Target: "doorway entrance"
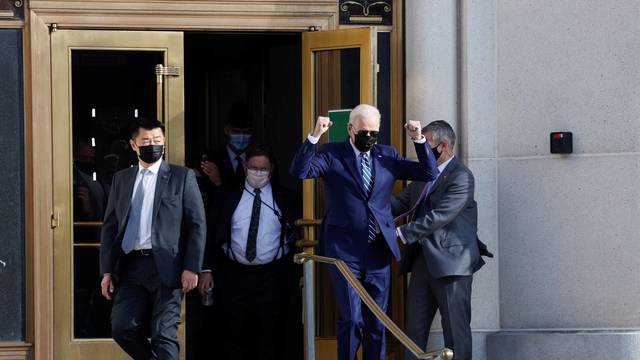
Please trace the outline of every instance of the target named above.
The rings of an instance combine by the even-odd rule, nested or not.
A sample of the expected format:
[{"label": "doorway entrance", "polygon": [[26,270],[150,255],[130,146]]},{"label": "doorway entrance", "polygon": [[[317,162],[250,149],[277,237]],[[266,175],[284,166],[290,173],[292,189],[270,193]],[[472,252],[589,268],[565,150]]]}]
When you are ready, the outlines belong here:
[{"label": "doorway entrance", "polygon": [[[308,182],[304,185],[288,176],[288,166],[303,137],[310,129],[317,115],[324,115],[327,109],[352,107],[361,101],[375,102],[375,60],[370,56],[376,30],[366,29],[367,52],[362,52],[358,41],[338,45],[335,39],[353,39],[330,31],[316,37],[309,54],[314,59],[306,64],[301,60],[304,38],[319,34],[295,32],[195,32],[60,30],[51,33],[52,100],[53,198],[55,215],[53,219],[54,315],[55,336],[53,348],[57,358],[117,359],[125,356],[108,337],[108,304],[95,297],[100,275],[95,265],[99,239],[100,215],[84,211],[99,209],[95,203],[108,189],[108,174],[136,160],[122,142],[126,140],[126,121],[137,116],[157,116],[167,124],[167,161],[197,169],[203,154],[224,145],[225,138],[223,129],[227,114],[235,102],[244,102],[252,114],[255,140],[272,146],[276,155],[280,183],[305,198],[305,217],[318,218],[322,215],[320,187]],[[335,355],[335,307],[328,283],[319,269],[316,281],[317,317],[316,342],[327,345],[318,347],[318,353],[327,348],[326,359]],[[301,312],[299,299],[291,307],[290,322],[294,336],[302,341],[300,324]],[[180,68],[174,76],[159,78],[154,69],[157,65]],[[390,122],[383,126],[384,139],[390,139]],[[377,94],[380,107],[381,92],[389,89],[380,87]],[[115,168],[111,162],[115,159],[119,160]],[[187,314],[187,329],[191,322]]]},{"label": "doorway entrance", "polygon": [[[207,208],[216,207],[212,194],[232,190],[228,183],[237,181],[237,176],[229,175],[235,172],[234,151],[228,144],[225,127],[230,124],[234,127],[251,129],[252,143],[269,145],[274,153],[276,165],[272,180],[295,194],[296,208],[302,208],[301,183],[288,175],[289,164],[300,143],[302,103],[301,86],[301,33],[259,32],[185,32],[184,36],[185,50],[185,166],[195,169]],[[225,319],[215,300],[213,306],[205,307],[200,304],[200,296],[196,291],[187,294],[186,343],[186,356],[188,360],[224,358]],[[284,311],[285,328],[281,338],[279,358],[297,360],[303,358],[300,288],[291,280],[288,291],[290,297]],[[203,159],[214,162],[227,183],[219,186],[205,175],[200,166]]]}]

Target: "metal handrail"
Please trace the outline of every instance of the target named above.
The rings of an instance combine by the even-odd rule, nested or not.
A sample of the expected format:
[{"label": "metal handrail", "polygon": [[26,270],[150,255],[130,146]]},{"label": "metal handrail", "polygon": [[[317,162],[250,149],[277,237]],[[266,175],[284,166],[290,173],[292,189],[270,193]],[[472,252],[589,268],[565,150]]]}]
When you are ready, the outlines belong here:
[{"label": "metal handrail", "polygon": [[453,350],[446,348],[430,352],[425,352],[399,328],[377,304],[360,283],[349,269],[345,262],[341,260],[333,258],[320,256],[304,253],[299,253],[294,255],[294,261],[299,264],[303,264],[308,261],[314,261],[336,266],[345,279],[353,288],[361,299],[371,311],[397,339],[419,359],[430,359],[453,360]]}]

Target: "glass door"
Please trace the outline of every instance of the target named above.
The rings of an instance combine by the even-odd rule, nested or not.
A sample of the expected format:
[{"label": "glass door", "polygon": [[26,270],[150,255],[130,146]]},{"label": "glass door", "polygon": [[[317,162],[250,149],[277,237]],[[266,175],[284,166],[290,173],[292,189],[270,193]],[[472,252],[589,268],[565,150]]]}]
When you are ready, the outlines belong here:
[{"label": "glass door", "polygon": [[[376,40],[377,36],[376,29],[372,27],[304,33],[302,37],[303,103],[303,140],[312,131],[318,116],[327,116],[329,110],[351,109],[362,102],[376,106]],[[325,264],[317,264],[315,270],[315,296],[316,310],[315,349],[316,359],[334,359],[336,355],[336,330],[335,325],[338,313]],[[323,209],[322,179],[303,181],[303,215],[306,220],[322,219]],[[346,127],[343,132],[335,131],[335,138],[327,140],[341,142],[346,140]],[[305,233],[310,241],[315,239],[315,229],[309,229]],[[328,136],[323,136],[320,141],[326,141]],[[313,220],[306,223],[311,225]]]},{"label": "glass door", "polygon": [[[179,73],[183,65],[183,34],[179,32],[109,31],[61,30],[51,33],[52,76],[53,142],[55,229],[54,236],[54,351],[56,359],[128,359],[111,338],[110,327],[111,303],[100,294],[99,251],[101,223],[108,197],[112,175],[117,171],[137,164],[136,156],[128,145],[130,124],[136,117],[156,117],[166,124],[166,160],[180,165],[184,160],[184,111],[183,80]],[[180,340],[184,345],[184,323],[180,328]]]}]

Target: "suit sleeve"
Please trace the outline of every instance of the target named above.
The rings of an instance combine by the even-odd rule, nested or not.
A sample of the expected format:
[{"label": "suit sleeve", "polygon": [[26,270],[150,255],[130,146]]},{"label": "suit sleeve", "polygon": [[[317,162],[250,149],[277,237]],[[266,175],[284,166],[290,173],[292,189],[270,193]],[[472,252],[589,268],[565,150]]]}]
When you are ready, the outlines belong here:
[{"label": "suit sleeve", "polygon": [[420,239],[431,234],[454,220],[472,198],[474,191],[474,179],[472,174],[464,172],[459,174],[456,179],[452,179],[451,183],[446,189],[436,207],[429,211],[425,216],[418,218],[408,224],[398,227],[409,244],[416,242]]},{"label": "suit sleeve", "polygon": [[391,202],[392,212],[394,217],[399,215],[409,210],[411,205],[411,190],[412,186],[410,185],[405,187],[400,194],[391,197]]},{"label": "suit sleeve", "polygon": [[186,236],[185,252],[183,262],[184,269],[197,273],[201,271],[204,254],[204,250],[206,238],[206,223],[204,207],[193,170],[188,170],[185,179],[185,183],[183,197],[183,226],[185,226]]},{"label": "suit sleeve", "polygon": [[331,160],[329,154],[321,150],[316,153],[316,145],[311,143],[309,140],[305,140],[305,141],[295,154],[290,167],[290,175],[298,179],[305,179],[318,178],[323,176],[329,168]]},{"label": "suit sleeve", "polygon": [[422,144],[414,142],[415,149],[419,161],[417,162],[409,160],[401,156],[394,150],[394,154],[396,158],[396,178],[406,180],[422,181],[427,182],[435,179],[438,171],[437,169],[436,160],[432,152],[429,148],[429,144],[426,141]]},{"label": "suit sleeve", "polygon": [[113,248],[115,244],[118,230],[118,223],[115,209],[117,198],[116,194],[117,184],[117,178],[114,176],[108,199],[107,207],[104,216],[101,231],[100,260],[100,271],[101,275],[113,272],[111,261],[112,257],[111,255],[113,251],[118,250]]}]

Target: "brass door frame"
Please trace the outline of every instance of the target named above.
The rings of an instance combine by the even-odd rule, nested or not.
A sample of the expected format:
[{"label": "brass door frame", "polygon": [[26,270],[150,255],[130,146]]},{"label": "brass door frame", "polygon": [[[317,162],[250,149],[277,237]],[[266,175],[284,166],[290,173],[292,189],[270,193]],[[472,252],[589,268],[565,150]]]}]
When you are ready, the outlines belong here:
[{"label": "brass door frame", "polygon": [[[73,250],[72,231],[73,227],[72,178],[72,94],[71,51],[76,50],[154,51],[163,53],[164,65],[183,67],[183,34],[179,32],[151,32],[60,30],[51,35],[53,152],[53,201],[55,218],[53,275],[54,291],[53,301],[54,315],[54,353],[56,359],[76,359],[111,360],[128,358],[112,339],[73,339]],[[164,82],[164,98],[162,102],[166,116],[166,155],[169,162],[181,164],[184,160],[184,81],[182,77],[169,77]],[[182,340],[185,326],[181,326]]]},{"label": "brass door frame", "polygon": [[[304,33],[302,37],[302,109],[303,113],[302,136],[302,142],[313,131],[315,124],[315,95],[315,53],[321,51],[359,48],[360,52],[360,103],[367,103],[375,106],[377,97],[376,79],[377,67],[377,31],[375,27],[363,27],[328,31],[324,31]],[[315,219],[316,180],[303,180],[303,219]],[[335,338],[322,338],[316,336],[314,340],[315,355],[317,359],[330,359],[335,357],[337,343]],[[305,271],[305,284],[316,284],[313,267],[307,267]],[[316,240],[315,227],[306,230],[306,240],[312,242]],[[315,300],[315,291],[307,289],[305,295],[306,302]],[[313,254],[313,247],[303,249],[308,253]],[[308,346],[307,336],[305,333],[305,350]]]}]

